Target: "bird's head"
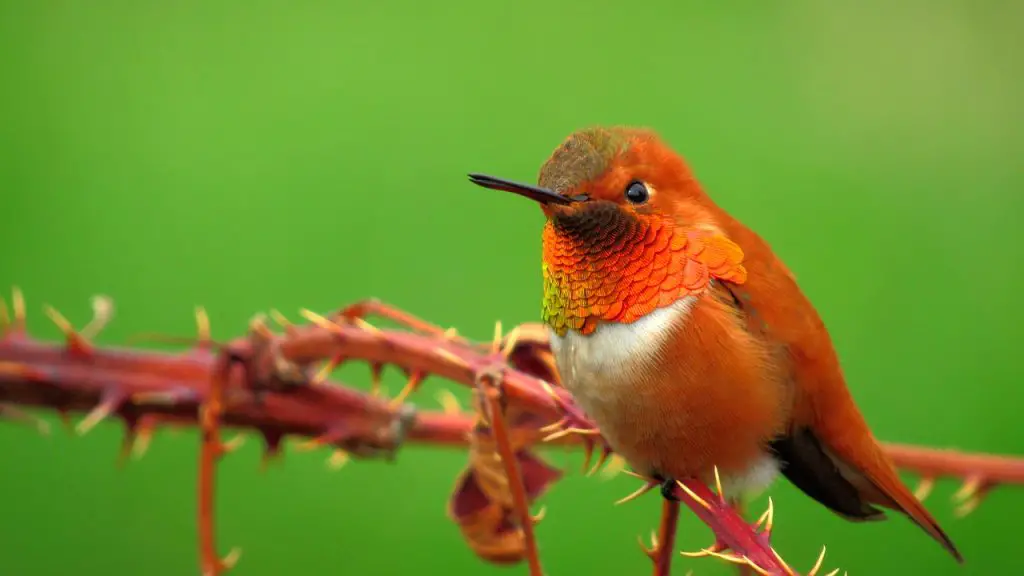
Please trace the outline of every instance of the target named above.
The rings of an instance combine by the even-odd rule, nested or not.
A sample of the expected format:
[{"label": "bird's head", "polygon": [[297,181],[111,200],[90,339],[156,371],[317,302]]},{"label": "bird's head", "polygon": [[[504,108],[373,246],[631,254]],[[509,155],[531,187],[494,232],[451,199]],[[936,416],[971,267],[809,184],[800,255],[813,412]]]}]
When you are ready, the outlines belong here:
[{"label": "bird's head", "polygon": [[544,285],[543,318],[560,336],[570,329],[586,334],[593,330],[599,321],[630,322],[689,293],[687,287],[687,237],[689,232],[715,229],[711,203],[694,178],[685,161],[650,130],[622,127],[584,129],[569,136],[542,166],[536,186],[473,173],[470,180],[483,187],[511,192],[538,202],[547,219],[543,234],[543,267]]}]

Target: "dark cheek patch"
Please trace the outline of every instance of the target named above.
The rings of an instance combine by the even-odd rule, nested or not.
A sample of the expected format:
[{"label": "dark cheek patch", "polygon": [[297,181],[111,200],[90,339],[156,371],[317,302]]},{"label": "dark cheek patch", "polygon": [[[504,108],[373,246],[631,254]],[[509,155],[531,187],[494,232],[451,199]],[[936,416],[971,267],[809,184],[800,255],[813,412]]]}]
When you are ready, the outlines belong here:
[{"label": "dark cheek patch", "polygon": [[568,239],[583,245],[605,244],[604,240],[616,239],[623,240],[624,233],[637,227],[639,223],[633,215],[624,211],[612,202],[594,201],[568,213],[556,215],[552,220],[555,230]]}]

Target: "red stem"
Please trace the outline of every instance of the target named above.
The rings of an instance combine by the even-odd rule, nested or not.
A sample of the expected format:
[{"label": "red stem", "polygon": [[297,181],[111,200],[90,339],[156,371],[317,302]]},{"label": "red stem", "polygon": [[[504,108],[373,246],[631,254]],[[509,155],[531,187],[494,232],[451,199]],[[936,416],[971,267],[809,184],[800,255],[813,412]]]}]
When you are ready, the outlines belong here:
[{"label": "red stem", "polygon": [[898,468],[916,473],[925,478],[947,477],[968,478],[977,478],[993,484],[1024,484],[1024,459],[997,455],[964,453],[952,450],[930,448],[891,443],[885,444],[886,452]]},{"label": "red stem", "polygon": [[501,390],[492,382],[490,377],[481,377],[482,394],[486,400],[488,417],[494,434],[496,446],[504,467],[513,503],[523,535],[529,569],[531,576],[543,576],[534,531],[534,519],[530,512],[525,485],[515,452],[512,446],[511,433],[506,422],[500,400]]},{"label": "red stem", "polygon": [[661,521],[658,536],[658,541],[654,548],[654,576],[670,576],[671,563],[675,553],[675,544],[680,508],[679,502],[662,498],[662,510]]},{"label": "red stem", "polygon": [[[362,457],[396,450],[403,440],[464,447],[474,419],[466,414],[409,413],[410,405],[393,406],[383,400],[336,384],[310,385],[312,363],[327,359],[356,359],[376,364],[394,363],[410,374],[437,375],[469,387],[477,386],[479,376],[498,366],[505,368],[496,384],[509,402],[554,420],[567,416],[572,427],[597,431],[565,391],[523,371],[509,368],[505,353],[529,350],[545,353],[545,343],[532,337],[513,350],[487,352],[486,347],[437,334],[441,329],[428,325],[416,326],[430,331],[423,334],[376,329],[354,316],[334,322],[317,316],[316,325],[290,328],[285,336],[272,334],[258,325],[250,336],[224,345],[220,361],[230,358],[241,369],[226,371],[214,387],[218,356],[202,348],[182,354],[95,347],[71,331],[65,346],[35,341],[25,335],[19,320],[0,336],[0,403],[51,408],[62,412],[91,411],[88,422],[98,421],[109,413],[124,418],[132,430],[146,422],[198,423],[200,406],[207,406],[201,424],[205,437],[200,477],[200,528],[204,565],[217,558],[213,537],[213,465],[223,449],[219,439],[219,425],[254,429],[264,436],[269,448],[276,447],[284,434],[313,437]],[[745,558],[767,573],[791,574],[760,533],[702,483],[686,482],[696,499],[678,489],[680,499],[713,530],[720,544],[731,550],[730,559]],[[976,484],[1024,483],[1024,460],[893,445],[887,448],[897,465],[929,477],[952,475],[974,480]],[[531,570],[540,571],[516,462],[507,445],[501,449],[518,511],[534,548]],[[608,449],[600,436],[565,434],[550,443],[585,445],[595,441]],[[493,410],[496,436],[505,423],[499,410]],[[504,429],[505,436],[521,430]]]}]

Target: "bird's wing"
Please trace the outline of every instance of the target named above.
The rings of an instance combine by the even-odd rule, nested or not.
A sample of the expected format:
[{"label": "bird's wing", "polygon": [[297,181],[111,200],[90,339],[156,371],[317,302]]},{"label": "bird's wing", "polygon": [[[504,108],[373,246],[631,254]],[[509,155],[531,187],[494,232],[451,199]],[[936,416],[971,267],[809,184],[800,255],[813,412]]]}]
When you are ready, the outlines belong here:
[{"label": "bird's wing", "polygon": [[[784,279],[752,278],[748,286],[739,286],[743,282],[719,281],[714,288],[731,296],[733,307],[746,318],[748,331],[770,341],[776,341],[792,364],[790,377],[799,392],[794,411],[798,411],[788,432],[775,439],[770,446],[779,461],[782,474],[804,493],[848,520],[865,521],[884,519],[885,515],[877,506],[899,511],[907,515],[961,562],[962,557],[931,515],[905,486],[875,440],[847,390],[823,325],[808,301],[802,301],[796,309],[779,307],[773,298],[780,287],[789,284],[796,291],[795,278],[779,263],[772,271],[785,273]],[[838,386],[825,387],[826,382],[838,383]]]},{"label": "bird's wing", "polygon": [[743,264],[744,255],[742,249],[734,242],[722,234],[700,229],[686,231],[682,236],[686,240],[682,249],[688,260],[683,270],[683,284],[694,291],[704,289],[711,278],[742,285],[747,280],[747,271]]}]

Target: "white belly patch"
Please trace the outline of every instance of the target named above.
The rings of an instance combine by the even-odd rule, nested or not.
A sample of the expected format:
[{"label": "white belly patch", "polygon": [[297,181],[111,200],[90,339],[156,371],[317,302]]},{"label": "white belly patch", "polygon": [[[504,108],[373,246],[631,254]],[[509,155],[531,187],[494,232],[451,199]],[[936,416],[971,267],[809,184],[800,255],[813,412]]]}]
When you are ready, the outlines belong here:
[{"label": "white belly patch", "polygon": [[657,309],[631,323],[602,323],[588,336],[572,330],[560,337],[549,328],[550,341],[564,386],[572,393],[583,409],[600,422],[607,410],[612,409],[623,393],[628,393],[635,372],[653,359],[673,327],[686,318],[698,298],[690,296],[681,299],[669,306]]},{"label": "white belly patch", "polygon": [[[658,309],[629,324],[617,323],[602,323],[590,334],[585,336],[571,330],[561,337],[548,328],[552,351],[555,357],[563,384],[587,414],[601,427],[601,422],[612,422],[615,412],[622,409],[622,402],[630,400],[624,396],[632,393],[637,372],[653,361],[673,328],[686,320],[698,298],[690,295],[664,308]],[[773,482],[778,473],[777,462],[766,454],[743,473],[721,478],[726,494],[747,494],[751,496],[761,491]],[[617,440],[609,430],[605,430],[605,438],[617,450]]]}]

